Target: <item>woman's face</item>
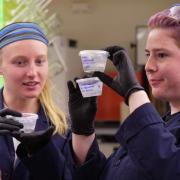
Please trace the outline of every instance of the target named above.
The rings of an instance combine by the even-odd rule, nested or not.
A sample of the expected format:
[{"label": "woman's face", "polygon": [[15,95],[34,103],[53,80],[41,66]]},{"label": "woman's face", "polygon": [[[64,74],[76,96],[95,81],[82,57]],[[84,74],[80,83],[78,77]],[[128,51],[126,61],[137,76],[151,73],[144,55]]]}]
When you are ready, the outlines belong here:
[{"label": "woman's face", "polygon": [[152,89],[152,92],[153,96],[159,99],[164,100],[171,102],[176,101],[180,101],[180,49],[177,45],[177,42],[171,36],[172,31],[165,29],[157,28],[152,30],[151,30],[148,36],[146,47],[147,62],[145,68],[148,80]]},{"label": "woman's face", "polygon": [[47,79],[48,74],[48,70],[47,47],[45,44],[39,41],[35,40],[21,40],[8,45],[4,47],[1,51],[1,61],[0,72],[3,74],[4,78],[4,92],[5,90],[8,95],[13,95],[14,97],[25,98],[35,98],[39,96],[44,86]]}]

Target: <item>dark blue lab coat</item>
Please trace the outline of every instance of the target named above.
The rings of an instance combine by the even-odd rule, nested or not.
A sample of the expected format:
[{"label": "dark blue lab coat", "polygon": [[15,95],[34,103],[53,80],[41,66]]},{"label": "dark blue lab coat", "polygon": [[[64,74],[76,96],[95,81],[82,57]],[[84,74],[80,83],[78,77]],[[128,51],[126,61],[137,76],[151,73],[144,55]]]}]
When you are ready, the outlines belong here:
[{"label": "dark blue lab coat", "polygon": [[[175,115],[171,116],[169,121],[165,122],[162,119],[151,104],[147,103],[148,104],[143,105],[134,111],[126,120],[120,127],[117,133],[116,138],[122,146],[106,160],[99,161],[99,166],[104,168],[92,171],[91,170],[93,165],[92,160],[102,157],[101,153],[98,152],[97,145],[92,144],[92,146],[85,164],[77,169],[76,179],[81,180],[96,180],[94,179],[103,180],[180,180],[180,142],[179,144],[180,136],[180,113],[176,113]],[[95,165],[93,166],[97,166],[97,161]],[[90,170],[88,174],[88,169]]]},{"label": "dark blue lab coat", "polygon": [[[72,180],[72,171],[73,171],[71,154],[69,146],[70,142],[70,135],[63,137],[58,135],[54,135],[51,139],[49,143],[31,157],[27,157],[21,148],[19,152],[20,157],[14,166],[15,151],[14,148],[12,136],[8,135],[2,136],[1,134],[0,139],[0,168],[2,175],[2,180],[60,180]],[[50,125],[41,106],[39,114],[39,118],[36,125],[35,130],[41,130],[46,128]],[[0,92],[0,109],[4,108],[3,107],[3,102],[2,89]]]}]

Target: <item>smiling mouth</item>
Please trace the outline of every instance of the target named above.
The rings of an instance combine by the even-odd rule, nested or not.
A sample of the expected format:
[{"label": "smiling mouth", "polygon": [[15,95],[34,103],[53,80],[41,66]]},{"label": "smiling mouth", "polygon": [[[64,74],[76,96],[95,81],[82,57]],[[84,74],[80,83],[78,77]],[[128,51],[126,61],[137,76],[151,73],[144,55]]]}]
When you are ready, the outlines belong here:
[{"label": "smiling mouth", "polygon": [[162,81],[163,80],[150,80],[150,84],[153,86],[159,85]]},{"label": "smiling mouth", "polygon": [[23,83],[23,85],[31,87],[35,86],[39,83],[37,82],[25,82],[27,83]]}]

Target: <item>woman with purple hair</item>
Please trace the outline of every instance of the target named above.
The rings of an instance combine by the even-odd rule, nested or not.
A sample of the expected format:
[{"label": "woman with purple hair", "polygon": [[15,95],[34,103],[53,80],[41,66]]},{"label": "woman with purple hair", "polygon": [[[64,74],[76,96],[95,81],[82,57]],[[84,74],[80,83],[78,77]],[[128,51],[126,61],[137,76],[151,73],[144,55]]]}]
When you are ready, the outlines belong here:
[{"label": "woman with purple hair", "polygon": [[[69,107],[73,128],[72,145],[78,166],[76,179],[80,179],[121,180],[180,180],[180,71],[180,5],[178,4],[154,15],[150,18],[148,23],[149,29],[149,33],[145,50],[147,58],[147,62],[145,68],[148,80],[151,87],[153,96],[158,99],[169,103],[170,111],[162,118],[152,105],[146,93],[138,82],[135,75],[134,69],[131,63],[131,59],[123,48],[115,46],[104,49],[110,53],[110,59],[115,66],[118,72],[117,77],[113,79],[101,72],[96,72],[95,76],[99,77],[104,83],[115,91],[124,98],[127,105],[129,106],[130,114],[120,126],[116,135],[117,141],[122,145],[108,159],[104,159],[103,154],[99,151],[95,136],[93,129],[93,122],[96,112],[96,102],[89,98],[83,99],[80,95],[78,87],[73,86],[72,81],[68,82],[70,96],[69,101]],[[77,102],[77,96],[80,98]],[[73,99],[76,96],[76,101]],[[89,118],[91,116],[91,122]]]}]

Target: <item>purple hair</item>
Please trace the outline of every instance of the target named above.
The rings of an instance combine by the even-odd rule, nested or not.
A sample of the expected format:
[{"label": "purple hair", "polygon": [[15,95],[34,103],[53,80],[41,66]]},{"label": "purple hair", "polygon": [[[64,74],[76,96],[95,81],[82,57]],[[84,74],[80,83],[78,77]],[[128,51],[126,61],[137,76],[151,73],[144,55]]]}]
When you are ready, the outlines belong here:
[{"label": "purple hair", "polygon": [[180,47],[180,5],[177,10],[175,16],[174,14],[172,15],[171,7],[170,9],[166,9],[151,16],[148,22],[148,26],[150,30],[154,29],[155,28],[159,28],[166,29],[170,30],[172,38],[174,38],[177,43],[178,47]]}]

